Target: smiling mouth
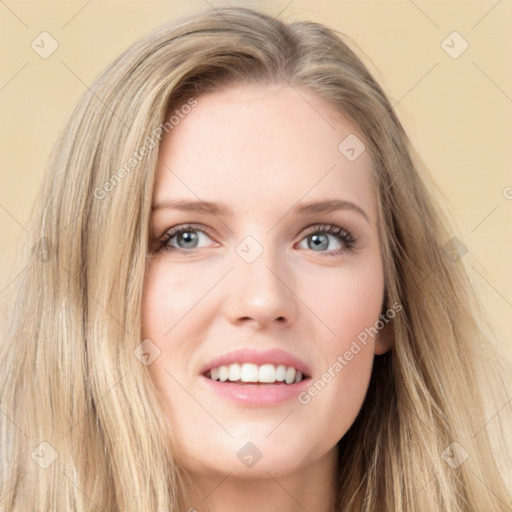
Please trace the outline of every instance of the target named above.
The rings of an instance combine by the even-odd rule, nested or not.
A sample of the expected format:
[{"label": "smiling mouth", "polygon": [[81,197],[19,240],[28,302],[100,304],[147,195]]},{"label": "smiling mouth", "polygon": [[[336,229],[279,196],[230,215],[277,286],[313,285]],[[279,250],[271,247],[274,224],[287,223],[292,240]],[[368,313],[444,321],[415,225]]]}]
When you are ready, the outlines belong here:
[{"label": "smiling mouth", "polygon": [[241,385],[291,385],[300,382],[310,377],[305,375],[299,370],[291,366],[268,364],[258,365],[251,363],[222,365],[208,370],[203,375],[211,380]]}]

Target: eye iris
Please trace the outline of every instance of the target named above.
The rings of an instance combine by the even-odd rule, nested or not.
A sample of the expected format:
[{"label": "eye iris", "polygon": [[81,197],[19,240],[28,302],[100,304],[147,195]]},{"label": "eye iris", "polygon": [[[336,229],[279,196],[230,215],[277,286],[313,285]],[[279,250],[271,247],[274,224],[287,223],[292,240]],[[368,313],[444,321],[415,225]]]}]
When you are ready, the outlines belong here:
[{"label": "eye iris", "polygon": [[[328,236],[324,234],[313,234],[315,235],[310,235],[309,239],[311,240],[314,245],[315,248],[326,249],[328,246]],[[323,237],[323,240],[320,239]]]},{"label": "eye iris", "polygon": [[192,231],[185,231],[183,232],[178,234],[177,239],[179,245],[179,241],[183,241],[184,240],[186,245],[182,248],[187,248],[194,247],[197,245],[198,237],[197,233],[196,233]]}]

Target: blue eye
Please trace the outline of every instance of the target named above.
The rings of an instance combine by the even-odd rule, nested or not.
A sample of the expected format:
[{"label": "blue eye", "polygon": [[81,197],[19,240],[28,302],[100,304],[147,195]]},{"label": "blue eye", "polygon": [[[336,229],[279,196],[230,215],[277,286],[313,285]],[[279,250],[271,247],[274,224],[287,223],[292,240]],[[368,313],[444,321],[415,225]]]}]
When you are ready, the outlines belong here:
[{"label": "blue eye", "polygon": [[[323,253],[327,256],[336,256],[354,247],[355,240],[349,232],[342,228],[334,225],[325,225],[320,224],[309,227],[302,235],[301,243],[306,242],[307,248],[315,252]],[[208,230],[203,225],[191,224],[186,224],[175,227],[166,232],[161,242],[161,249],[168,251],[175,251],[183,253],[189,253],[196,249],[201,248],[201,242],[205,243],[205,239],[211,240],[207,233]],[[331,243],[330,238],[336,241],[336,246],[329,249]],[[218,246],[218,243],[213,242],[213,246]]]},{"label": "blue eye", "polygon": [[[315,252],[325,252],[325,255],[338,255],[345,251],[353,248],[355,240],[349,232],[340,227],[332,225],[322,225],[321,224],[312,226],[304,233],[305,237],[303,240],[307,243],[307,248],[313,250]],[[334,238],[336,241],[338,246],[326,251],[330,244],[329,238]]]},{"label": "blue eye", "polygon": [[[202,237],[198,235],[201,234],[209,238],[206,234],[204,229],[202,226],[189,224],[179,226],[168,231],[162,241],[162,248],[166,250],[171,250],[186,251],[192,249],[196,249],[198,246]],[[172,243],[173,239],[178,246],[176,248]]]}]

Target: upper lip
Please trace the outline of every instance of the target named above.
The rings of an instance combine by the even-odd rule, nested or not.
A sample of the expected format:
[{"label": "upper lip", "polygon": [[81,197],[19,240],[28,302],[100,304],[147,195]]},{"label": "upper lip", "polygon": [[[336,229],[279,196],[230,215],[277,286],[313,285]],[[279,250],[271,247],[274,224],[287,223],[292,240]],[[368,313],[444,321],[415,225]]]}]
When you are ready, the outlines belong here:
[{"label": "upper lip", "polygon": [[302,372],[304,376],[311,376],[310,370],[307,364],[291,354],[281,349],[273,349],[264,351],[248,348],[236,350],[225,354],[211,361],[203,366],[200,373],[204,374],[213,368],[218,367],[222,365],[250,363],[261,365],[268,363],[273,364],[277,366],[281,364],[286,366],[290,366]]}]

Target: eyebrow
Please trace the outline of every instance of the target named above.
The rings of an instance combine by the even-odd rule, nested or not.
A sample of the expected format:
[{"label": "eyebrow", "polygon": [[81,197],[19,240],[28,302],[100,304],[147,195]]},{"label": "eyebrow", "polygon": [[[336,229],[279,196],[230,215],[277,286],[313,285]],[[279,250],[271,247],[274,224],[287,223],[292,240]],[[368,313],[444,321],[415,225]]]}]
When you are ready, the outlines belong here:
[{"label": "eyebrow", "polygon": [[[158,202],[152,206],[152,211],[160,209],[175,209],[183,211],[190,211],[198,213],[211,214],[219,216],[233,216],[234,212],[230,208],[223,204],[206,201],[195,201],[180,199],[165,199]],[[328,199],[328,200],[299,204],[290,211],[297,215],[303,215],[317,213],[328,213],[339,210],[351,210],[359,214],[369,223],[371,223],[368,215],[361,207],[347,200],[335,199]]]}]

